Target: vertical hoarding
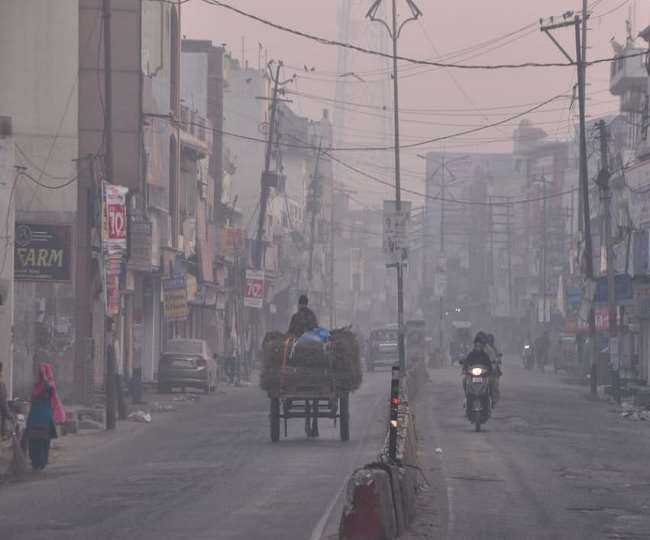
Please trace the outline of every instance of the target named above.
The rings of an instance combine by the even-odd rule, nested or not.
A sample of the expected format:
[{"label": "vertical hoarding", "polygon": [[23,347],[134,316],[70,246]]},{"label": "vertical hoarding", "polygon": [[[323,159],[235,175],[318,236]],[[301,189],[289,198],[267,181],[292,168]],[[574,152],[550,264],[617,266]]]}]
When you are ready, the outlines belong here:
[{"label": "vertical hoarding", "polygon": [[246,270],[246,281],[244,295],[244,306],[259,309],[263,308],[264,300],[265,286],[264,271],[258,270]]},{"label": "vertical hoarding", "polygon": [[407,259],[408,251],[408,238],[411,209],[411,203],[407,201],[402,201],[398,212],[396,205],[396,201],[384,201],[383,208],[383,250],[387,258],[389,264],[397,264],[403,262]]}]

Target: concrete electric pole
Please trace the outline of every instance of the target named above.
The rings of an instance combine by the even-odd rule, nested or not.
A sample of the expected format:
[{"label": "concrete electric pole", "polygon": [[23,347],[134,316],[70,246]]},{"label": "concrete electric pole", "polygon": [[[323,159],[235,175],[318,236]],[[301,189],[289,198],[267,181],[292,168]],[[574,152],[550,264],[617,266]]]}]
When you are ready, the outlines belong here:
[{"label": "concrete electric pole", "polygon": [[607,277],[608,305],[609,353],[609,364],[612,380],[612,394],[615,400],[620,403],[621,398],[620,385],[618,317],[616,301],[616,276],[614,243],[612,233],[611,209],[612,197],[610,182],[608,136],[608,129],[605,121],[601,120],[598,124],[601,158],[601,168],[598,178],[601,200],[603,205],[606,251]]},{"label": "concrete electric pole", "polygon": [[[570,12],[560,17],[558,22],[551,20],[550,24],[542,24],[541,28],[570,62],[576,64],[577,68],[580,136],[579,155],[579,181],[583,231],[584,235],[584,270],[585,278],[588,283],[594,280],[590,209],[589,196],[588,163],[586,141],[586,54],[587,48],[586,31],[588,14],[587,7],[587,0],[583,0],[583,6],[582,17],[574,15]],[[592,396],[597,394],[597,374],[598,348],[593,297],[588,299],[590,305],[588,318],[591,355],[591,378],[590,383]],[[559,43],[550,32],[555,29],[563,28],[573,26],[575,31],[576,57],[575,61],[571,56]],[[591,289],[588,285],[585,290],[590,291]]]}]

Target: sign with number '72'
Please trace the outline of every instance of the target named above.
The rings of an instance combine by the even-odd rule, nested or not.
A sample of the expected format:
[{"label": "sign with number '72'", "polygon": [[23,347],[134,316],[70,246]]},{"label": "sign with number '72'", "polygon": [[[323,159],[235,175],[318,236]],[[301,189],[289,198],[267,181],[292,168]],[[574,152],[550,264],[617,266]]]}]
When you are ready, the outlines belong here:
[{"label": "sign with number '72'", "polygon": [[264,286],[264,271],[258,270],[246,270],[246,281],[244,295],[244,306],[259,309],[263,308],[265,287]]}]

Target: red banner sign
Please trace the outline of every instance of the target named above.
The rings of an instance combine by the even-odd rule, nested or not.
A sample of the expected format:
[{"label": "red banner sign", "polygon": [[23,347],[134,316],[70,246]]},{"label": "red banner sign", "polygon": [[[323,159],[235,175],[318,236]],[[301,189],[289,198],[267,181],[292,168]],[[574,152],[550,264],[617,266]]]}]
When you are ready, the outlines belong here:
[{"label": "red banner sign", "polygon": [[259,309],[263,308],[264,298],[264,292],[265,288],[264,283],[264,272],[256,270],[247,270],[246,275],[246,281],[244,295],[244,306]]}]

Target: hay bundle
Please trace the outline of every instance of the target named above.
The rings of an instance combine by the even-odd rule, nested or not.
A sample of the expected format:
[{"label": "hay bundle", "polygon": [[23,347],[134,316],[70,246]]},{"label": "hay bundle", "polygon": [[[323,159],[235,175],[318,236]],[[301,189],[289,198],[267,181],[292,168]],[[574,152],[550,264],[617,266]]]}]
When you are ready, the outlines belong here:
[{"label": "hay bundle", "polygon": [[281,367],[286,364],[286,360],[291,346],[288,335],[278,332],[270,332],[265,335],[262,347],[263,351],[262,370],[260,377],[260,385],[262,389],[266,391],[277,390],[281,383]]},{"label": "hay bundle", "polygon": [[296,351],[296,355],[290,356],[293,345],[293,339],[285,334],[277,332],[270,332],[266,334],[263,343],[263,358],[262,371],[260,377],[260,385],[263,390],[275,392],[279,391],[283,381],[282,372],[282,366],[305,368],[318,368],[321,374],[323,369],[333,370],[337,389],[344,391],[354,391],[360,387],[362,380],[362,373],[359,342],[356,335],[348,328],[332,330],[330,344],[324,349],[317,350],[316,344],[312,346],[308,345],[301,351]]},{"label": "hay bundle", "polygon": [[333,363],[334,365],[337,387],[345,391],[354,391],[360,387],[362,380],[361,358],[359,341],[355,333],[352,332],[349,327],[333,330],[331,334],[331,348],[334,359]]}]

